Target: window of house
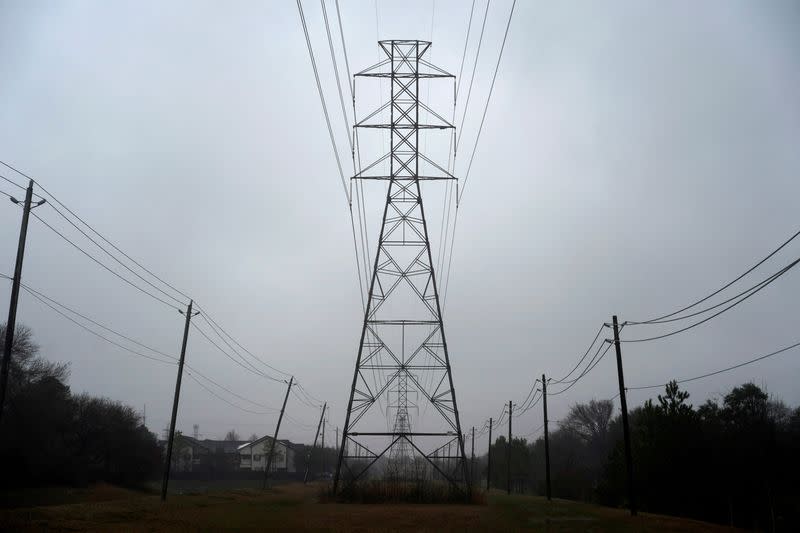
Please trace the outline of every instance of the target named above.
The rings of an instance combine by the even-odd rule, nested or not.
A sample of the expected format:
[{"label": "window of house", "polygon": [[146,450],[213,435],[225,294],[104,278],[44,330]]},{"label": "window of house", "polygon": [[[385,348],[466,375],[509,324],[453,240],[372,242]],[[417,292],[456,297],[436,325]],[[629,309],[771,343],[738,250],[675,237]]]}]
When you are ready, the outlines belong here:
[{"label": "window of house", "polygon": [[261,459],[261,455],[255,454],[257,455],[253,455],[253,461],[260,461]]}]

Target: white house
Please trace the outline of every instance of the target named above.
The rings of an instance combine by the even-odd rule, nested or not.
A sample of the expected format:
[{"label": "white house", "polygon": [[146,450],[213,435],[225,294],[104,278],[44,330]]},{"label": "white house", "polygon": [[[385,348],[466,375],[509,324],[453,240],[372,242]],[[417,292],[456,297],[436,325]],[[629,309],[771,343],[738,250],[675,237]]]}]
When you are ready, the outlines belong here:
[{"label": "white house", "polygon": [[[260,471],[264,471],[266,467],[267,459],[272,441],[272,437],[264,436],[254,441],[242,445],[238,447],[238,451],[240,460],[240,469],[245,470]],[[270,471],[275,472],[279,471],[295,473],[295,453],[290,441],[286,440],[278,440],[275,446]]]}]

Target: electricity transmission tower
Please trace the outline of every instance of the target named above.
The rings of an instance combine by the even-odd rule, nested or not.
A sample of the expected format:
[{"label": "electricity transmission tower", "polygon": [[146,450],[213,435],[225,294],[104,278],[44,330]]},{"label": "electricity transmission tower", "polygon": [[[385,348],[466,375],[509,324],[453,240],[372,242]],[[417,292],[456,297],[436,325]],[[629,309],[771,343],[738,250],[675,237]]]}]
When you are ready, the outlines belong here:
[{"label": "electricity transmission tower", "polygon": [[[421,80],[427,84],[442,78],[455,77],[423,59],[432,44],[428,41],[406,40],[385,40],[378,43],[386,59],[356,74],[355,78],[378,78],[390,81],[391,98],[355,124],[356,132],[390,132],[390,151],[356,173],[355,180],[382,180],[388,183],[381,228],[370,278],[369,291],[334,482],[334,492],[341,482],[350,483],[369,477],[402,480],[442,478],[458,489],[467,481],[467,464],[442,316],[420,183],[424,181],[455,179],[451,174],[419,151],[420,131],[452,133],[454,126],[419,100]],[[424,405],[430,417],[411,418]],[[381,405],[381,397],[387,398],[385,412]],[[425,123],[420,122],[421,111],[427,118]],[[409,400],[409,396],[416,397],[417,405]]]}]

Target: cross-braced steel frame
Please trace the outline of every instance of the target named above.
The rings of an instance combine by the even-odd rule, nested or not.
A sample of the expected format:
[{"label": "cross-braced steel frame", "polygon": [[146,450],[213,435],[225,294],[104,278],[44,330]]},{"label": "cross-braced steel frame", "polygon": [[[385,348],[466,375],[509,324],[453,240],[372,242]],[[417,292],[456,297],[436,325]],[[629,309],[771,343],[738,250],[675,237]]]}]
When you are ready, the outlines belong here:
[{"label": "cross-braced steel frame", "polygon": [[[375,473],[377,463],[382,462],[384,479],[406,480],[422,475],[444,479],[458,489],[466,485],[468,469],[455,392],[420,185],[421,180],[455,179],[451,174],[419,151],[420,130],[453,130],[454,126],[419,100],[420,80],[455,77],[423,59],[432,43],[418,40],[389,40],[378,42],[387,58],[354,76],[365,78],[385,78],[391,82],[391,99],[356,124],[356,128],[390,131],[390,151],[359,171],[353,178],[389,181],[369,290],[334,482],[334,493],[342,482],[351,483]],[[413,391],[418,403],[432,407],[432,421],[421,429],[410,413],[421,405],[410,405],[408,397]],[[387,402],[387,412],[374,417],[379,398],[397,393],[397,403]],[[429,117],[426,123],[420,123],[420,110]],[[388,423],[391,409],[395,411],[392,429]],[[376,372],[384,378],[375,380]]]}]

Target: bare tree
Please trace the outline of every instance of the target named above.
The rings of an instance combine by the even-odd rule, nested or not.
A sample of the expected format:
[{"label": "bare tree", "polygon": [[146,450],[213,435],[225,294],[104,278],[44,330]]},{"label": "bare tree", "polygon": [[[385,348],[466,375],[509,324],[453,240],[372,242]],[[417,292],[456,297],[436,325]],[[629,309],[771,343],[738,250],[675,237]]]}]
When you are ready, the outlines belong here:
[{"label": "bare tree", "polygon": [[238,433],[233,429],[232,429],[226,433],[224,440],[227,441],[239,441],[240,437]]},{"label": "bare tree", "polygon": [[575,404],[570,410],[562,426],[577,435],[588,445],[604,442],[607,437],[609,426],[614,410],[613,402],[609,400],[592,400],[587,404]]}]

